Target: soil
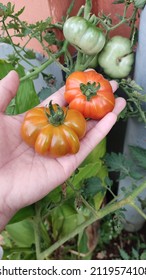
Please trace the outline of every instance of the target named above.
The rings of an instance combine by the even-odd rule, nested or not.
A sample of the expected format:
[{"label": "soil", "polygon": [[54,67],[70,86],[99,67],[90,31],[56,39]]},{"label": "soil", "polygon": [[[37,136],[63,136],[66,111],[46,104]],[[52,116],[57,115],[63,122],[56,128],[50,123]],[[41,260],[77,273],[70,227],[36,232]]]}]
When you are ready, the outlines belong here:
[{"label": "soil", "polygon": [[[142,253],[146,252],[146,222],[143,227],[140,231],[132,233],[128,232],[123,230],[119,236],[111,241],[109,244],[105,245],[105,248],[101,251],[97,251],[98,249],[98,244],[92,259],[103,260],[109,260],[124,259],[124,256],[122,257],[119,250],[122,249],[127,254],[124,254],[127,260],[129,256],[130,261],[131,260],[137,259],[141,259]],[[145,256],[146,258],[146,253]],[[127,255],[127,259],[126,257]]]}]

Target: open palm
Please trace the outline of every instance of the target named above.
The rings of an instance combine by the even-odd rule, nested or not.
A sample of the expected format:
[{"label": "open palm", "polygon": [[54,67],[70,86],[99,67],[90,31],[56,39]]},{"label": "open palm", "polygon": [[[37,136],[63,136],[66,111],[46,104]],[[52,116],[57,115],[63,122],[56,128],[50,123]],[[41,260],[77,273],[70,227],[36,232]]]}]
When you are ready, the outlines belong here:
[{"label": "open palm", "polygon": [[[88,131],[82,140],[79,152],[75,155],[69,155],[55,159],[52,159],[48,157],[43,157],[35,153],[33,149],[27,146],[22,140],[20,136],[20,128],[24,115],[10,116],[4,114],[6,108],[10,101],[16,93],[19,84],[19,80],[16,71],[11,71],[0,83],[0,101],[1,99],[0,108],[0,148],[0,212],[1,216],[0,229],[3,228],[6,223],[14,214],[17,210],[25,206],[33,203],[39,200],[54,188],[65,181],[98,143],[105,137],[115,123],[118,115],[125,106],[125,100],[122,98],[117,98],[115,107],[113,112],[108,114],[100,121],[90,121],[88,124]],[[64,88],[62,88],[51,97],[52,100],[60,105],[65,105],[63,94]],[[111,82],[111,83],[115,91],[117,86],[115,82]],[[49,99],[44,102],[48,103]]]}]

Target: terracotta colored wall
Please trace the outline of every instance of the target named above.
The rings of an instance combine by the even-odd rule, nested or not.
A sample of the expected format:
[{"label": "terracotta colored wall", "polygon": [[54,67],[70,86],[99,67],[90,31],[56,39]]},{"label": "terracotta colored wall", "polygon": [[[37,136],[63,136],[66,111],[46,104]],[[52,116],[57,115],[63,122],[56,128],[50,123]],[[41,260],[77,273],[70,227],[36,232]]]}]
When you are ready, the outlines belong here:
[{"label": "terracotta colored wall", "polygon": [[[6,4],[10,2],[15,5],[15,9],[16,11],[21,9],[21,8],[25,6],[25,9],[22,15],[20,16],[22,20],[24,20],[28,22],[29,23],[35,23],[36,21],[43,20],[50,16],[53,20],[55,22],[61,20],[63,14],[64,16],[71,2],[71,0],[21,0],[22,1],[14,0],[11,1],[7,0],[2,0],[1,3]],[[39,43],[34,39],[29,43],[28,47],[34,49],[36,50],[34,51],[42,52],[42,49]],[[84,4],[84,0],[76,0],[76,1],[72,14],[76,14],[76,13],[81,5]],[[16,43],[17,42],[22,42],[21,40],[17,39]],[[25,44],[25,40],[23,41]]]},{"label": "terracotta colored wall", "polygon": [[[65,15],[68,8],[71,2],[71,0],[24,0],[19,1],[17,0],[12,0],[11,3],[16,5],[15,6],[16,10],[18,10],[25,6],[25,10],[23,14],[21,15],[21,19],[26,21],[30,23],[35,23],[35,22],[40,20],[45,19],[49,16],[51,16],[54,22],[61,20],[62,16]],[[121,14],[123,9],[123,5],[122,4],[118,5],[112,5],[113,0],[93,0],[93,10],[96,15],[98,12],[103,10],[105,14],[107,14],[111,13],[113,20],[114,24],[117,20],[116,15],[117,13]],[[85,0],[76,0],[75,3],[74,8],[72,12],[73,16],[78,11],[79,7],[85,3]],[[42,51],[41,47],[35,39],[29,43],[29,47],[41,52]],[[129,30],[129,28],[125,25],[118,29],[118,33],[124,36],[128,36]],[[9,0],[2,0],[1,3],[5,4],[9,2]],[[128,12],[131,13],[131,11]],[[117,34],[117,29],[116,32]]]}]

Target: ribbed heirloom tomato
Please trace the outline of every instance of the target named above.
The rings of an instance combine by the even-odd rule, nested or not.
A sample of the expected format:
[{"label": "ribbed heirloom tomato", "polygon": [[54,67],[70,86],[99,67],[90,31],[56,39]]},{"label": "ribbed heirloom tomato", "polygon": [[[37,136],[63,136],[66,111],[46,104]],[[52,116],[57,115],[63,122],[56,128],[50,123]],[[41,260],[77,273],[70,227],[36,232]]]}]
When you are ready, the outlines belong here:
[{"label": "ribbed heirloom tomato", "polygon": [[30,146],[34,147],[36,152],[42,155],[49,155],[52,157],[58,157],[63,156],[67,154],[73,154],[77,153],[80,147],[80,143],[79,140],[85,135],[86,129],[86,121],[82,114],[77,111],[72,109],[68,109],[65,107],[60,107],[59,105],[55,104],[52,105],[52,102],[50,102],[49,107],[36,107],[28,111],[25,116],[21,129],[21,135],[23,140]]},{"label": "ribbed heirloom tomato", "polygon": [[63,28],[63,33],[67,41],[72,45],[78,50],[86,54],[91,55],[95,55],[99,53],[102,49],[104,46],[106,41],[105,36],[102,30],[84,18],[82,17],[76,16],[72,16],[65,21]]},{"label": "ribbed heirloom tomato", "polygon": [[67,78],[66,82],[66,86],[64,95],[65,99],[69,104],[69,108],[71,109],[75,109],[79,111],[83,114],[85,118],[89,118],[97,120],[102,118],[103,117],[109,112],[113,110],[115,103],[115,99],[110,82],[101,75],[94,70],[90,70],[86,72],[74,72]]}]

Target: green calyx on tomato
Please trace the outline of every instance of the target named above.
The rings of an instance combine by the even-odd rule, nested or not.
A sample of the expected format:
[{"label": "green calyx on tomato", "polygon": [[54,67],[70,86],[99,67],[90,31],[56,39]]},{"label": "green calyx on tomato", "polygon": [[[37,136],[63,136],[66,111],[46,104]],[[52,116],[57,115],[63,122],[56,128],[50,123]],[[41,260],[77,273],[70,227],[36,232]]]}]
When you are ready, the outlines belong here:
[{"label": "green calyx on tomato", "polygon": [[50,123],[51,124],[55,126],[59,126],[59,125],[63,124],[66,114],[61,107],[57,104],[56,105],[56,111],[52,104],[52,101],[50,101],[49,106],[50,114],[48,113],[46,109],[45,108],[45,113],[48,119],[48,120]]},{"label": "green calyx on tomato", "polygon": [[94,25],[92,23],[85,19],[81,17],[77,16],[73,16],[73,17],[68,18],[64,24],[63,28],[63,32],[65,37],[67,41],[71,44],[78,50],[86,54],[91,55],[97,54],[101,51],[105,44],[106,39],[104,34],[102,30]]},{"label": "green calyx on tomato", "polygon": [[89,102],[92,97],[97,95],[97,92],[100,88],[100,83],[98,83],[97,87],[95,82],[92,83],[92,84],[89,82],[87,82],[87,84],[80,83],[82,84],[80,84],[80,88],[82,92],[86,97]]},{"label": "green calyx on tomato", "polygon": [[94,70],[89,70],[84,72],[78,71],[74,72],[67,77],[64,96],[66,101],[68,102],[70,110],[71,109],[75,109],[81,112],[85,118],[90,118],[95,120],[100,119],[113,110],[115,103],[115,99],[110,82],[101,75]]},{"label": "green calyx on tomato", "polygon": [[42,155],[48,155],[51,157],[58,157],[63,156],[67,154],[74,154],[78,152],[80,147],[80,139],[85,136],[86,130],[86,121],[82,114],[79,111],[62,107],[60,108],[58,104],[54,104],[53,105],[51,101],[51,106],[47,107],[37,107],[33,108],[27,112],[24,118],[21,128],[21,136],[27,145],[34,148],[35,152],[36,152]]},{"label": "green calyx on tomato", "polygon": [[99,65],[103,68],[104,72],[112,78],[123,78],[127,76],[130,72],[131,71],[134,60],[134,54],[131,47],[131,41],[127,38],[120,36],[113,36],[107,43],[104,48],[99,55],[98,59]]}]

